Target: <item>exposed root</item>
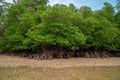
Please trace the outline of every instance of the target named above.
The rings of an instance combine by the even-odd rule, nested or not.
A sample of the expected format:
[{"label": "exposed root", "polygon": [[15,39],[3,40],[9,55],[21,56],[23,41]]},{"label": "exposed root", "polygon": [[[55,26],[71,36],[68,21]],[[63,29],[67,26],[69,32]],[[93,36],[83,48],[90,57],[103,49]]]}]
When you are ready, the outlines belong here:
[{"label": "exposed root", "polygon": [[95,52],[91,51],[86,51],[88,52],[83,52],[82,55],[82,57],[89,58],[103,58],[114,57],[114,54],[111,53],[106,51],[98,51],[100,52],[93,51]]},{"label": "exposed root", "polygon": [[20,53],[22,52],[16,53],[6,53],[7,55],[16,56],[23,57],[27,57],[31,59],[44,60],[57,58],[61,59],[64,58],[77,57],[92,58],[101,58],[116,57],[120,57],[120,53],[117,52],[115,53],[110,52],[106,51],[100,51],[92,50],[78,51],[73,51],[75,52],[67,50],[66,50],[62,48],[44,48],[44,49],[36,53]]}]

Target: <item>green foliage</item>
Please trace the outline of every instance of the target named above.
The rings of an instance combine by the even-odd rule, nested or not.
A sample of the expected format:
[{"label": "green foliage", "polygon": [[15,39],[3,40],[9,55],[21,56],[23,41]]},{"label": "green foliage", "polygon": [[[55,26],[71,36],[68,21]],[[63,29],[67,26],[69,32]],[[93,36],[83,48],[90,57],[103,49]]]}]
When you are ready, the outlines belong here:
[{"label": "green foliage", "polygon": [[[8,9],[5,9],[1,6],[0,7],[0,35],[0,51],[15,51],[26,50],[39,51],[39,50],[42,46],[51,45],[63,47],[65,47],[72,50],[87,49],[95,48],[108,50],[111,51],[120,51],[120,11],[118,11],[115,15],[114,10],[114,9],[112,5],[106,2],[104,3],[104,7],[101,9],[96,11],[92,11],[90,7],[84,6],[83,6],[79,9],[77,9],[72,3],[68,6],[60,4],[57,4],[53,6],[48,6],[47,4],[48,0],[14,0],[14,2],[9,7],[5,7]],[[6,13],[3,18],[2,14],[3,14],[5,10],[7,10]]]},{"label": "green foliage", "polygon": [[95,39],[94,43],[95,41],[94,45],[100,47],[104,49],[117,51],[119,48],[119,44],[120,46],[119,42],[120,38],[119,39],[120,33],[120,32],[118,28],[110,27],[108,28],[106,28],[102,30],[99,30],[99,31],[95,33]]},{"label": "green foliage", "polygon": [[93,14],[93,12],[90,7],[84,6],[82,6],[79,11],[80,11],[81,14],[82,12],[83,18],[87,18],[92,16]]},{"label": "green foliage", "polygon": [[115,16],[115,21],[118,25],[119,29],[120,27],[120,12],[119,10]]},{"label": "green foliage", "polygon": [[[28,36],[32,38],[33,39],[39,43],[36,44],[48,45],[46,44],[52,45],[56,45],[70,47],[68,48],[74,49],[79,48],[79,46],[84,44],[86,39],[84,35],[78,28],[79,27],[76,27],[72,26],[70,20],[69,21],[71,13],[71,12],[69,8],[68,8],[64,5],[55,5],[55,6],[46,11],[42,14],[42,23],[35,28],[35,27],[31,29],[28,33]],[[62,9],[62,13],[61,11]]]}]

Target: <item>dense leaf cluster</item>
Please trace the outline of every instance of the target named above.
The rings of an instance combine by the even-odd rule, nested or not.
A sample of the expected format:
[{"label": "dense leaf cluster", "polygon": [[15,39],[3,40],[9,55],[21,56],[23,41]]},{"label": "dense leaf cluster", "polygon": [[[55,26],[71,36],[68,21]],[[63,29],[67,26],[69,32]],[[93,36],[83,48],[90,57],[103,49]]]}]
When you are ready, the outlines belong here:
[{"label": "dense leaf cluster", "polygon": [[55,4],[57,5],[51,6],[47,5],[48,0],[14,0],[14,3],[13,3],[5,10],[4,11],[2,5],[0,7],[1,10],[0,15],[0,51],[8,51],[6,52],[12,51],[29,50],[34,51],[38,51],[44,46],[51,45],[56,46],[65,47],[74,51],[74,50],[89,49],[98,49],[112,51],[120,51],[120,12],[119,10],[116,14],[112,5],[106,2],[105,1],[104,6],[101,10],[92,11],[90,7],[84,6],[78,9],[72,3],[68,6],[60,4]]}]

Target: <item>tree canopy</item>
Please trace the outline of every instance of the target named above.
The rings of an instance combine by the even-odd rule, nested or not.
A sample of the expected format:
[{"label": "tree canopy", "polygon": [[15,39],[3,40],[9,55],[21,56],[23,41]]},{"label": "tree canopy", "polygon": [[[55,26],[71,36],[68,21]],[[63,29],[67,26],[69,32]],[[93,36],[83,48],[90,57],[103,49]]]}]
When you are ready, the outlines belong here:
[{"label": "tree canopy", "polygon": [[[11,52],[23,50],[39,51],[43,46],[48,46],[46,45],[53,46],[65,47],[68,49],[75,51],[75,50],[90,49],[98,49],[110,51],[120,51],[120,10],[116,14],[114,8],[110,3],[106,2],[105,1],[104,6],[102,9],[94,11],[89,7],[87,6],[83,6],[80,8],[76,8],[72,3],[68,6],[61,4],[57,4],[53,6],[47,5],[48,1],[49,0],[14,0],[12,4],[7,5],[9,3],[6,3],[2,1],[0,1],[0,51],[3,52]],[[118,0],[117,7],[119,9],[119,0]],[[3,4],[6,4],[6,6],[3,6]]]}]

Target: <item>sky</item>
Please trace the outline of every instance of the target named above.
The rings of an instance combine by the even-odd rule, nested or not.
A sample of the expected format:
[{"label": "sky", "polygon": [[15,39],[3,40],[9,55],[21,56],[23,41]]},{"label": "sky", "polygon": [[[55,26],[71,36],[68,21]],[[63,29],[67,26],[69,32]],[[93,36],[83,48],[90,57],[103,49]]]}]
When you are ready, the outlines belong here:
[{"label": "sky", "polygon": [[[73,3],[77,8],[79,8],[82,6],[86,6],[84,5],[91,7],[92,10],[96,10],[100,9],[104,6],[104,2],[108,2],[112,4],[114,7],[116,4],[117,0],[49,0],[49,4],[51,5],[58,4],[56,3],[62,4],[69,5],[69,3]],[[12,2],[12,0],[5,0],[8,2]]]}]

